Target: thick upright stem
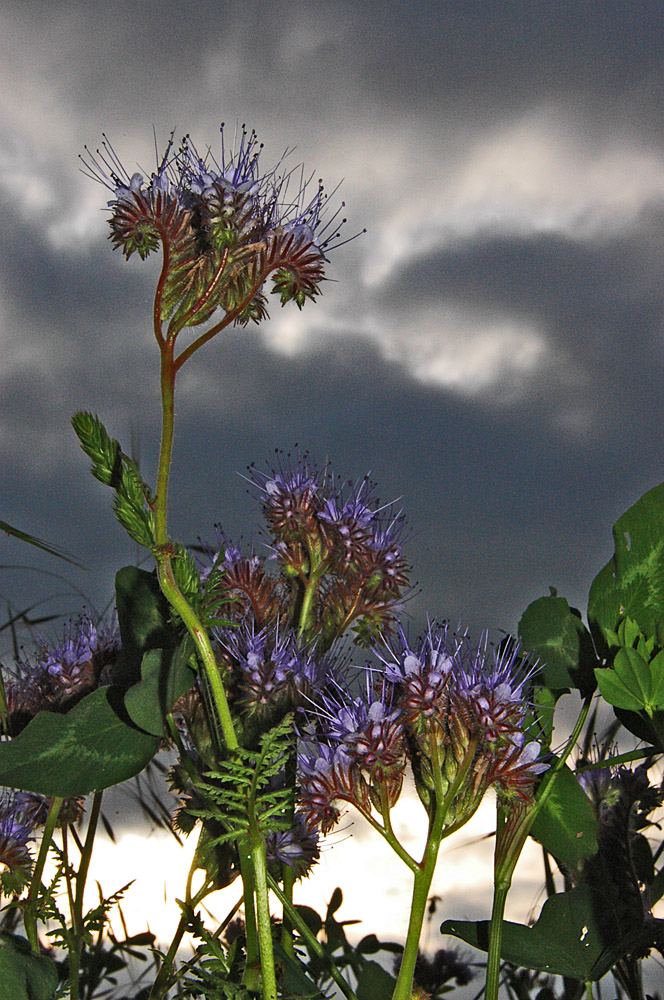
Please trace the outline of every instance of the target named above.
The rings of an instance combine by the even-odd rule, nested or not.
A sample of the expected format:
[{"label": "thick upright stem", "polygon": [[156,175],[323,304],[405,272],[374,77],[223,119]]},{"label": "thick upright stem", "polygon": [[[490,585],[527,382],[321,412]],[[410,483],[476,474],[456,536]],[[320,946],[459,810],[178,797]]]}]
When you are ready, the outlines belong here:
[{"label": "thick upright stem", "polygon": [[168,489],[174,430],[174,392],[175,370],[173,362],[173,341],[166,341],[161,353],[162,432],[154,509],[156,554],[158,577],[162,591],[171,605],[181,618],[193,639],[208,680],[218,721],[228,750],[232,752],[239,746],[224,688],[218,671],[215,657],[206,631],[179,588],[174,577],[167,524]]},{"label": "thick upright stem", "polygon": [[430,889],[437,862],[441,842],[445,834],[445,822],[459,792],[466,780],[473,763],[478,739],[471,740],[454,780],[448,789],[444,791],[442,781],[440,752],[433,733],[430,743],[431,763],[435,784],[435,805],[423,858],[415,874],[409,923],[400,970],[392,1000],[411,1000],[413,977],[423,923]]},{"label": "thick upright stem", "polygon": [[255,888],[261,969],[263,1000],[277,1000],[277,992],[271,924],[269,909],[269,898],[267,878],[266,848],[264,838],[252,821],[251,840],[251,845],[253,868],[255,879]]},{"label": "thick upright stem", "polygon": [[489,938],[485,1000],[498,1000],[504,910],[514,871],[524,845],[537,815],[544,805],[551,792],[556,775],[564,766],[583,729],[590,707],[592,695],[585,700],[572,733],[563,752],[544,780],[544,784],[536,800],[531,803],[509,803],[505,806],[498,805],[498,811],[494,865],[494,893]]}]

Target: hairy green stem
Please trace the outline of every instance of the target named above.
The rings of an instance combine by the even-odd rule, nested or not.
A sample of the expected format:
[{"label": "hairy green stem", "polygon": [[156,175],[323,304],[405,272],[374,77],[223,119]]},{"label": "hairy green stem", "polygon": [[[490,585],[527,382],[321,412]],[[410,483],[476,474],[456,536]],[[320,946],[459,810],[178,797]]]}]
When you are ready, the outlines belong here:
[{"label": "hairy green stem", "polygon": [[257,990],[260,982],[260,972],[261,960],[255,904],[255,880],[254,861],[249,837],[241,837],[237,844],[243,888],[246,948],[246,959],[243,983],[248,989]]},{"label": "hairy green stem", "polygon": [[412,993],[413,976],[418,953],[419,943],[430,890],[442,840],[446,836],[445,821],[459,792],[467,778],[474,761],[478,738],[473,738],[466,749],[465,754],[454,780],[445,793],[442,782],[442,763],[436,739],[432,734],[430,745],[431,763],[435,786],[435,804],[423,857],[414,876],[411,908],[405,945],[398,977],[392,1000],[410,1000]]},{"label": "hairy green stem", "polygon": [[40,954],[40,949],[36,927],[39,893],[42,882],[42,876],[49,848],[51,844],[54,831],[63,801],[62,797],[55,797],[52,802],[45,824],[37,860],[33,872],[24,912],[24,926],[27,938],[34,954]]},{"label": "hairy green stem", "polygon": [[207,881],[194,896],[190,897],[191,879],[194,869],[192,864],[187,882],[187,897],[183,905],[180,919],[177,928],[150,992],[149,996],[150,1000],[162,1000],[178,977],[174,972],[174,963],[183,937],[190,924],[194,908],[213,890]]},{"label": "hairy green stem", "polygon": [[537,798],[530,804],[511,805],[502,806],[499,801],[494,860],[494,893],[489,938],[485,1000],[498,1000],[504,912],[507,898],[516,865],[536,817],[551,793],[556,775],[564,766],[581,733],[590,709],[592,695],[584,701],[573,731],[562,753],[545,778]]},{"label": "hairy green stem", "polygon": [[252,815],[251,828],[251,847],[255,885],[255,891],[261,967],[261,976],[263,1000],[277,1000],[277,992],[273,945],[269,907],[269,897],[267,877],[266,847],[264,838]]},{"label": "hairy green stem", "polygon": [[231,752],[237,748],[238,744],[225,692],[208,635],[196,614],[180,590],[174,577],[167,525],[168,489],[174,430],[174,391],[175,371],[173,363],[173,341],[166,341],[161,353],[162,431],[154,508],[156,553],[158,577],[162,591],[171,605],[181,618],[193,639],[209,684],[217,717],[227,748]]}]

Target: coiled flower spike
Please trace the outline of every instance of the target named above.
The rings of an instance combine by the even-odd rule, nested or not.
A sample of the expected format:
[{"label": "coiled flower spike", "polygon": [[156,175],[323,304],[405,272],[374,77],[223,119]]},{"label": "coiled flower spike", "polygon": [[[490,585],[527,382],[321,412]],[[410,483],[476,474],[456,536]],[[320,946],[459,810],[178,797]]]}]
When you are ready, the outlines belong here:
[{"label": "coiled flower spike", "polygon": [[149,180],[139,172],[129,175],[106,136],[95,154],[86,147],[82,160],[85,173],[111,190],[110,240],[128,258],[137,252],[143,259],[162,246],[165,263],[154,312],[160,323],[168,323],[168,336],[175,336],[182,327],[203,324],[220,308],[225,314],[223,324],[258,322],[267,315],[264,286],[269,276],[282,305],[292,300],[299,306],[319,295],[327,252],[338,245],[340,207],[325,223],[326,197],[321,181],[312,196],[309,192],[311,180],[300,179],[296,196],[288,194],[296,172],[278,173],[288,150],[274,168],[261,174],[259,167],[262,144],[244,126],[229,152],[221,124],[221,157],[217,161],[209,150],[202,157],[188,135],[175,152],[173,135]]}]

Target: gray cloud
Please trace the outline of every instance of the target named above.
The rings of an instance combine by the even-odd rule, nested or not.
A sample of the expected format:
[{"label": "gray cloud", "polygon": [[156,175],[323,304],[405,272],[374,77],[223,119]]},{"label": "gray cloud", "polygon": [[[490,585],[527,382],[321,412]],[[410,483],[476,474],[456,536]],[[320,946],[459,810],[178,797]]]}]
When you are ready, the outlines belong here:
[{"label": "gray cloud", "polygon": [[[154,269],[112,257],[105,242],[104,192],[77,173],[75,153],[107,131],[127,166],[153,166],[152,126],[162,143],[173,126],[216,144],[219,118],[256,124],[266,142],[266,165],[288,145],[334,185],[344,174],[350,233],[367,224],[369,235],[332,255],[324,300],[300,314],[276,311],[263,332],[235,332],[208,348],[184,371],[179,393],[173,524],[189,540],[221,518],[235,536],[255,517],[235,471],[297,441],[353,478],[371,468],[384,498],[399,497],[412,522],[410,551],[423,591],[411,611],[421,621],[424,610],[512,628],[523,605],[553,582],[577,600],[609,552],[610,522],[659,476],[658,401],[661,394],[661,98],[660,5],[584,4],[485,4],[477,11],[431,2],[379,8],[369,3],[199,3],[189,10],[159,1],[143,5],[61,3],[4,12],[2,136],[3,238],[10,251],[0,259],[0,312],[4,329],[0,456],[13,475],[3,486],[3,515],[40,535],[53,534],[91,563],[90,589],[108,592],[113,566],[129,556],[100,487],[90,481],[67,422],[77,407],[96,409],[124,442],[138,425],[145,470],[153,471],[157,434],[157,359],[148,326]],[[431,374],[453,362],[460,367],[456,383]]]}]

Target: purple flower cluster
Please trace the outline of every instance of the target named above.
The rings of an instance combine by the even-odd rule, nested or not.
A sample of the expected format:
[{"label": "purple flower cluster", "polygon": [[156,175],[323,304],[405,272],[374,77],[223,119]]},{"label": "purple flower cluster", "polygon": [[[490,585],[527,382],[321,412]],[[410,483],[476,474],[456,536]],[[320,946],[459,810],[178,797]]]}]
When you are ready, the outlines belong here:
[{"label": "purple flower cluster", "polygon": [[251,620],[255,628],[260,630],[270,624],[280,624],[286,622],[288,615],[279,581],[266,572],[265,559],[251,551],[249,555],[244,555],[239,546],[230,543],[221,530],[217,527],[218,543],[216,547],[203,546],[204,551],[209,561],[200,574],[203,585],[203,603],[208,611],[213,610],[215,616],[236,621]]},{"label": "purple flower cluster", "polygon": [[[220,305],[235,322],[260,321],[266,314],[262,284],[272,275],[273,289],[283,304],[291,299],[301,308],[306,300],[317,296],[324,273],[325,252],[333,248],[339,233],[338,215],[343,205],[325,222],[326,196],[320,181],[311,195],[311,182],[292,170],[280,172],[288,150],[274,168],[261,174],[259,167],[262,144],[243,126],[229,151],[221,124],[221,156],[218,161],[209,151],[202,157],[188,135],[175,151],[172,136],[154,174],[146,181],[142,173],[128,174],[106,137],[95,154],[86,148],[83,162],[87,175],[105,185],[114,194],[109,203],[112,242],[129,258],[136,251],[143,259],[163,245],[168,245],[173,269],[161,291],[161,320],[177,315],[179,327],[205,322]],[[295,196],[289,190],[295,177],[299,185]]]},{"label": "purple flower cluster", "polygon": [[540,744],[526,736],[528,707],[527,688],[533,672],[519,657],[519,644],[511,640],[495,650],[485,639],[476,647],[464,636],[455,635],[447,626],[430,627],[421,642],[412,646],[401,628],[394,644],[385,643],[374,651],[382,662],[382,679],[376,687],[377,672],[368,668],[365,692],[355,697],[337,681],[323,691],[311,712],[307,748],[299,757],[301,805],[308,827],[328,832],[339,819],[338,800],[350,802],[363,812],[393,806],[399,795],[407,762],[411,765],[421,799],[429,809],[441,794],[446,800],[446,827],[458,827],[472,815],[488,788],[493,785],[500,796],[530,799],[536,777],[549,766],[540,761]]},{"label": "purple flower cluster", "polygon": [[381,506],[369,481],[341,484],[326,469],[322,473],[310,465],[305,457],[299,456],[284,461],[278,469],[265,473],[252,466],[250,480],[260,492],[263,511],[272,541],[275,555],[289,578],[300,583],[305,592],[315,588],[319,598],[311,612],[312,620],[306,623],[308,634],[315,634],[325,649],[351,627],[365,641],[390,628],[408,582],[409,569],[401,549],[403,517],[389,506]]},{"label": "purple flower cluster", "polygon": [[510,638],[497,649],[489,644],[486,635],[478,645],[473,645],[467,636],[454,634],[447,625],[430,628],[414,650],[402,629],[396,647],[387,645],[376,651],[384,666],[386,678],[396,684],[396,696],[403,709],[407,728],[414,738],[415,752],[430,757],[432,737],[441,755],[446,782],[451,785],[460,769],[472,753],[468,783],[464,787],[465,800],[476,807],[489,786],[495,786],[500,795],[528,798],[532,790],[534,778],[549,766],[539,761],[540,745],[536,740],[528,740],[526,732],[528,710],[527,689],[535,671],[520,655],[520,643]]},{"label": "purple flower cluster", "polygon": [[319,838],[317,832],[308,829],[301,813],[296,813],[291,829],[269,833],[266,842],[267,857],[269,861],[285,864],[295,869],[295,878],[305,878],[320,858],[320,852],[318,844]]},{"label": "purple flower cluster", "polygon": [[0,877],[2,886],[5,891],[20,891],[29,876],[32,863],[28,844],[35,839],[34,832],[37,821],[35,810],[35,796],[3,787],[0,791],[0,866],[4,866]]},{"label": "purple flower cluster", "polygon": [[302,648],[292,630],[280,630],[278,626],[267,626],[257,631],[253,625],[246,622],[239,628],[215,629],[215,637],[229,672],[228,685],[232,693],[234,704],[247,716],[271,719],[290,710],[300,702],[304,694],[310,692],[321,679],[324,669],[311,649]]},{"label": "purple flower cluster", "polygon": [[108,679],[109,668],[115,661],[120,650],[120,636],[116,619],[107,625],[96,624],[85,614],[77,621],[68,623],[64,628],[62,640],[53,646],[43,645],[34,658],[18,660],[13,669],[3,669],[3,676],[11,734],[15,735],[39,710],[61,711]]},{"label": "purple flower cluster", "polygon": [[367,813],[372,805],[381,812],[384,805],[393,806],[400,796],[407,759],[405,735],[401,711],[393,702],[391,686],[383,683],[377,691],[368,673],[365,690],[361,696],[353,696],[348,686],[332,678],[308,716],[319,732],[299,758],[301,805],[308,827],[313,829],[319,824],[324,833],[330,830],[339,819],[339,811],[333,804],[335,800],[346,800]]}]

